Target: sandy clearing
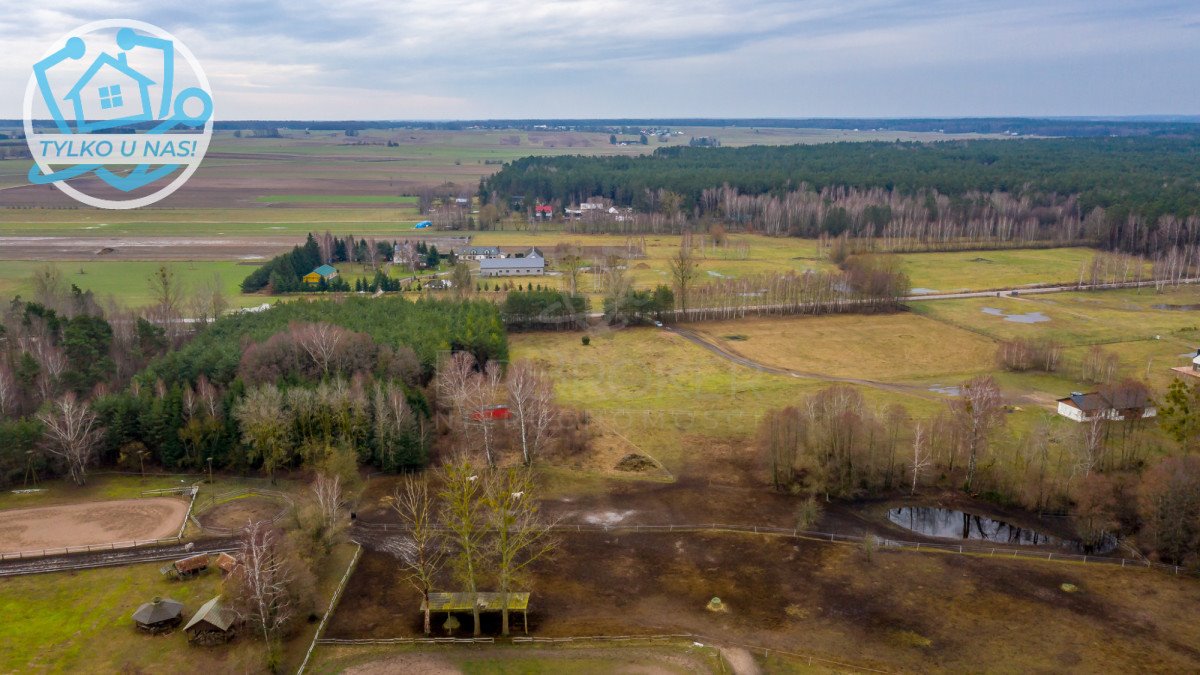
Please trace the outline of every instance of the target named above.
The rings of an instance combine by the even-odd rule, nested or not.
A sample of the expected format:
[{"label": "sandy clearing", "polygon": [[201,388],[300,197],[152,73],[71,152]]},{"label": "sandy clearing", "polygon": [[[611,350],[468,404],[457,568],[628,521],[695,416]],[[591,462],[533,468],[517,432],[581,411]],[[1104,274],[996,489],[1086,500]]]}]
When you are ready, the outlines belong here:
[{"label": "sandy clearing", "polygon": [[0,552],[11,552],[158,539],[175,535],[184,519],[188,504],[183,500],[166,497],[119,500],[0,511]]}]

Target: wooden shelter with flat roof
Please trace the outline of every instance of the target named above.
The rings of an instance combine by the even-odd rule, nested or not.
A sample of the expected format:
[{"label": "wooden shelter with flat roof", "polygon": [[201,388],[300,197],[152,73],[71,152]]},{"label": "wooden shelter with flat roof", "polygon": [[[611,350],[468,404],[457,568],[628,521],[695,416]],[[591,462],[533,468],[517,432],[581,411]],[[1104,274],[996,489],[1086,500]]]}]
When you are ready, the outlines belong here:
[{"label": "wooden shelter with flat roof", "polygon": [[[499,592],[479,592],[474,594],[467,592],[430,592],[428,605],[431,612],[444,612],[448,616],[456,612],[471,613],[477,601],[480,612],[500,612],[505,609],[504,594]],[[509,592],[507,596],[507,610],[512,611],[520,611],[523,617],[524,633],[528,633],[527,615],[530,593],[526,592]],[[426,604],[423,600],[420,609],[421,613],[426,611]]]}]

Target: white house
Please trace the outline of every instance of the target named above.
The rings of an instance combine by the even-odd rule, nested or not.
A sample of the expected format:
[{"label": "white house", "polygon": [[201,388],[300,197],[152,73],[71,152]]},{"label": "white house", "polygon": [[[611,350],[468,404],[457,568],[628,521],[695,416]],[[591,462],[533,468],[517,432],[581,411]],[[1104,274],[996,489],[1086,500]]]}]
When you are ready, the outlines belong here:
[{"label": "white house", "polygon": [[1091,421],[1095,419],[1120,420],[1127,419],[1129,415],[1137,415],[1140,410],[1140,418],[1151,418],[1156,416],[1156,409],[1151,401],[1142,393],[1130,394],[1135,397],[1125,400],[1112,400],[1117,395],[1098,392],[1083,393],[1075,391],[1068,397],[1057,400],[1057,413],[1076,422]]},{"label": "white house", "polygon": [[1195,372],[1200,372],[1200,349],[1197,349],[1197,353],[1192,359],[1192,370]]},{"label": "white house", "polygon": [[456,255],[461,258],[478,261],[497,258],[504,258],[505,256],[498,247],[492,246],[470,246],[455,251]]},{"label": "white house", "polygon": [[514,276],[534,276],[543,275],[545,271],[545,261],[541,254],[534,248],[523,257],[517,257],[485,259],[480,261],[480,276],[485,277]]}]

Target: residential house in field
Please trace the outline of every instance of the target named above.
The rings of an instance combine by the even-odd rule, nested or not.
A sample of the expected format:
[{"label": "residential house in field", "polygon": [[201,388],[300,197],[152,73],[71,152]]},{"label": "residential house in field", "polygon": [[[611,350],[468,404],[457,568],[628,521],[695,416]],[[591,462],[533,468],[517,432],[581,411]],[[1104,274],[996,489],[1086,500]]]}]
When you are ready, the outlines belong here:
[{"label": "residential house in field", "polygon": [[1112,392],[1074,392],[1068,397],[1057,400],[1057,413],[1076,422],[1085,422],[1097,419],[1114,420],[1126,420],[1132,418],[1154,418],[1157,412],[1152,400],[1142,391],[1124,393],[1117,391]]},{"label": "residential house in field", "polygon": [[545,274],[545,260],[540,251],[532,249],[522,257],[511,257],[499,259],[487,259],[480,261],[480,276],[485,277],[516,276],[539,276]]},{"label": "residential house in field", "polygon": [[393,264],[399,265],[413,269],[419,269],[419,257],[417,253],[415,244],[408,240],[400,242],[394,242],[392,260]]},{"label": "residential house in field", "polygon": [[548,204],[536,204],[534,211],[534,217],[543,220],[549,220],[553,218],[554,212],[553,206]]},{"label": "residential house in field", "polygon": [[303,277],[303,282],[311,284],[318,284],[322,279],[328,281],[338,276],[337,270],[333,267],[327,264],[323,264],[315,269],[311,272]]},{"label": "residential house in field", "polygon": [[470,246],[455,250],[456,256],[470,260],[479,261],[487,259],[504,258],[505,256],[498,247],[492,246]]}]

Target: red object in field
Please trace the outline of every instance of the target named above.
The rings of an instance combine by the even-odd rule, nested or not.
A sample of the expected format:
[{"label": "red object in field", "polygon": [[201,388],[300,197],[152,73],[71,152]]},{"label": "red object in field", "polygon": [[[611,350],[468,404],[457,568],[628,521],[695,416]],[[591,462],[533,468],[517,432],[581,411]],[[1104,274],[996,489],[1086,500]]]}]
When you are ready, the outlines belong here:
[{"label": "red object in field", "polygon": [[497,420],[501,420],[510,418],[511,414],[507,406],[503,405],[493,405],[481,409],[472,413],[472,419],[476,421],[481,421],[486,419]]}]

